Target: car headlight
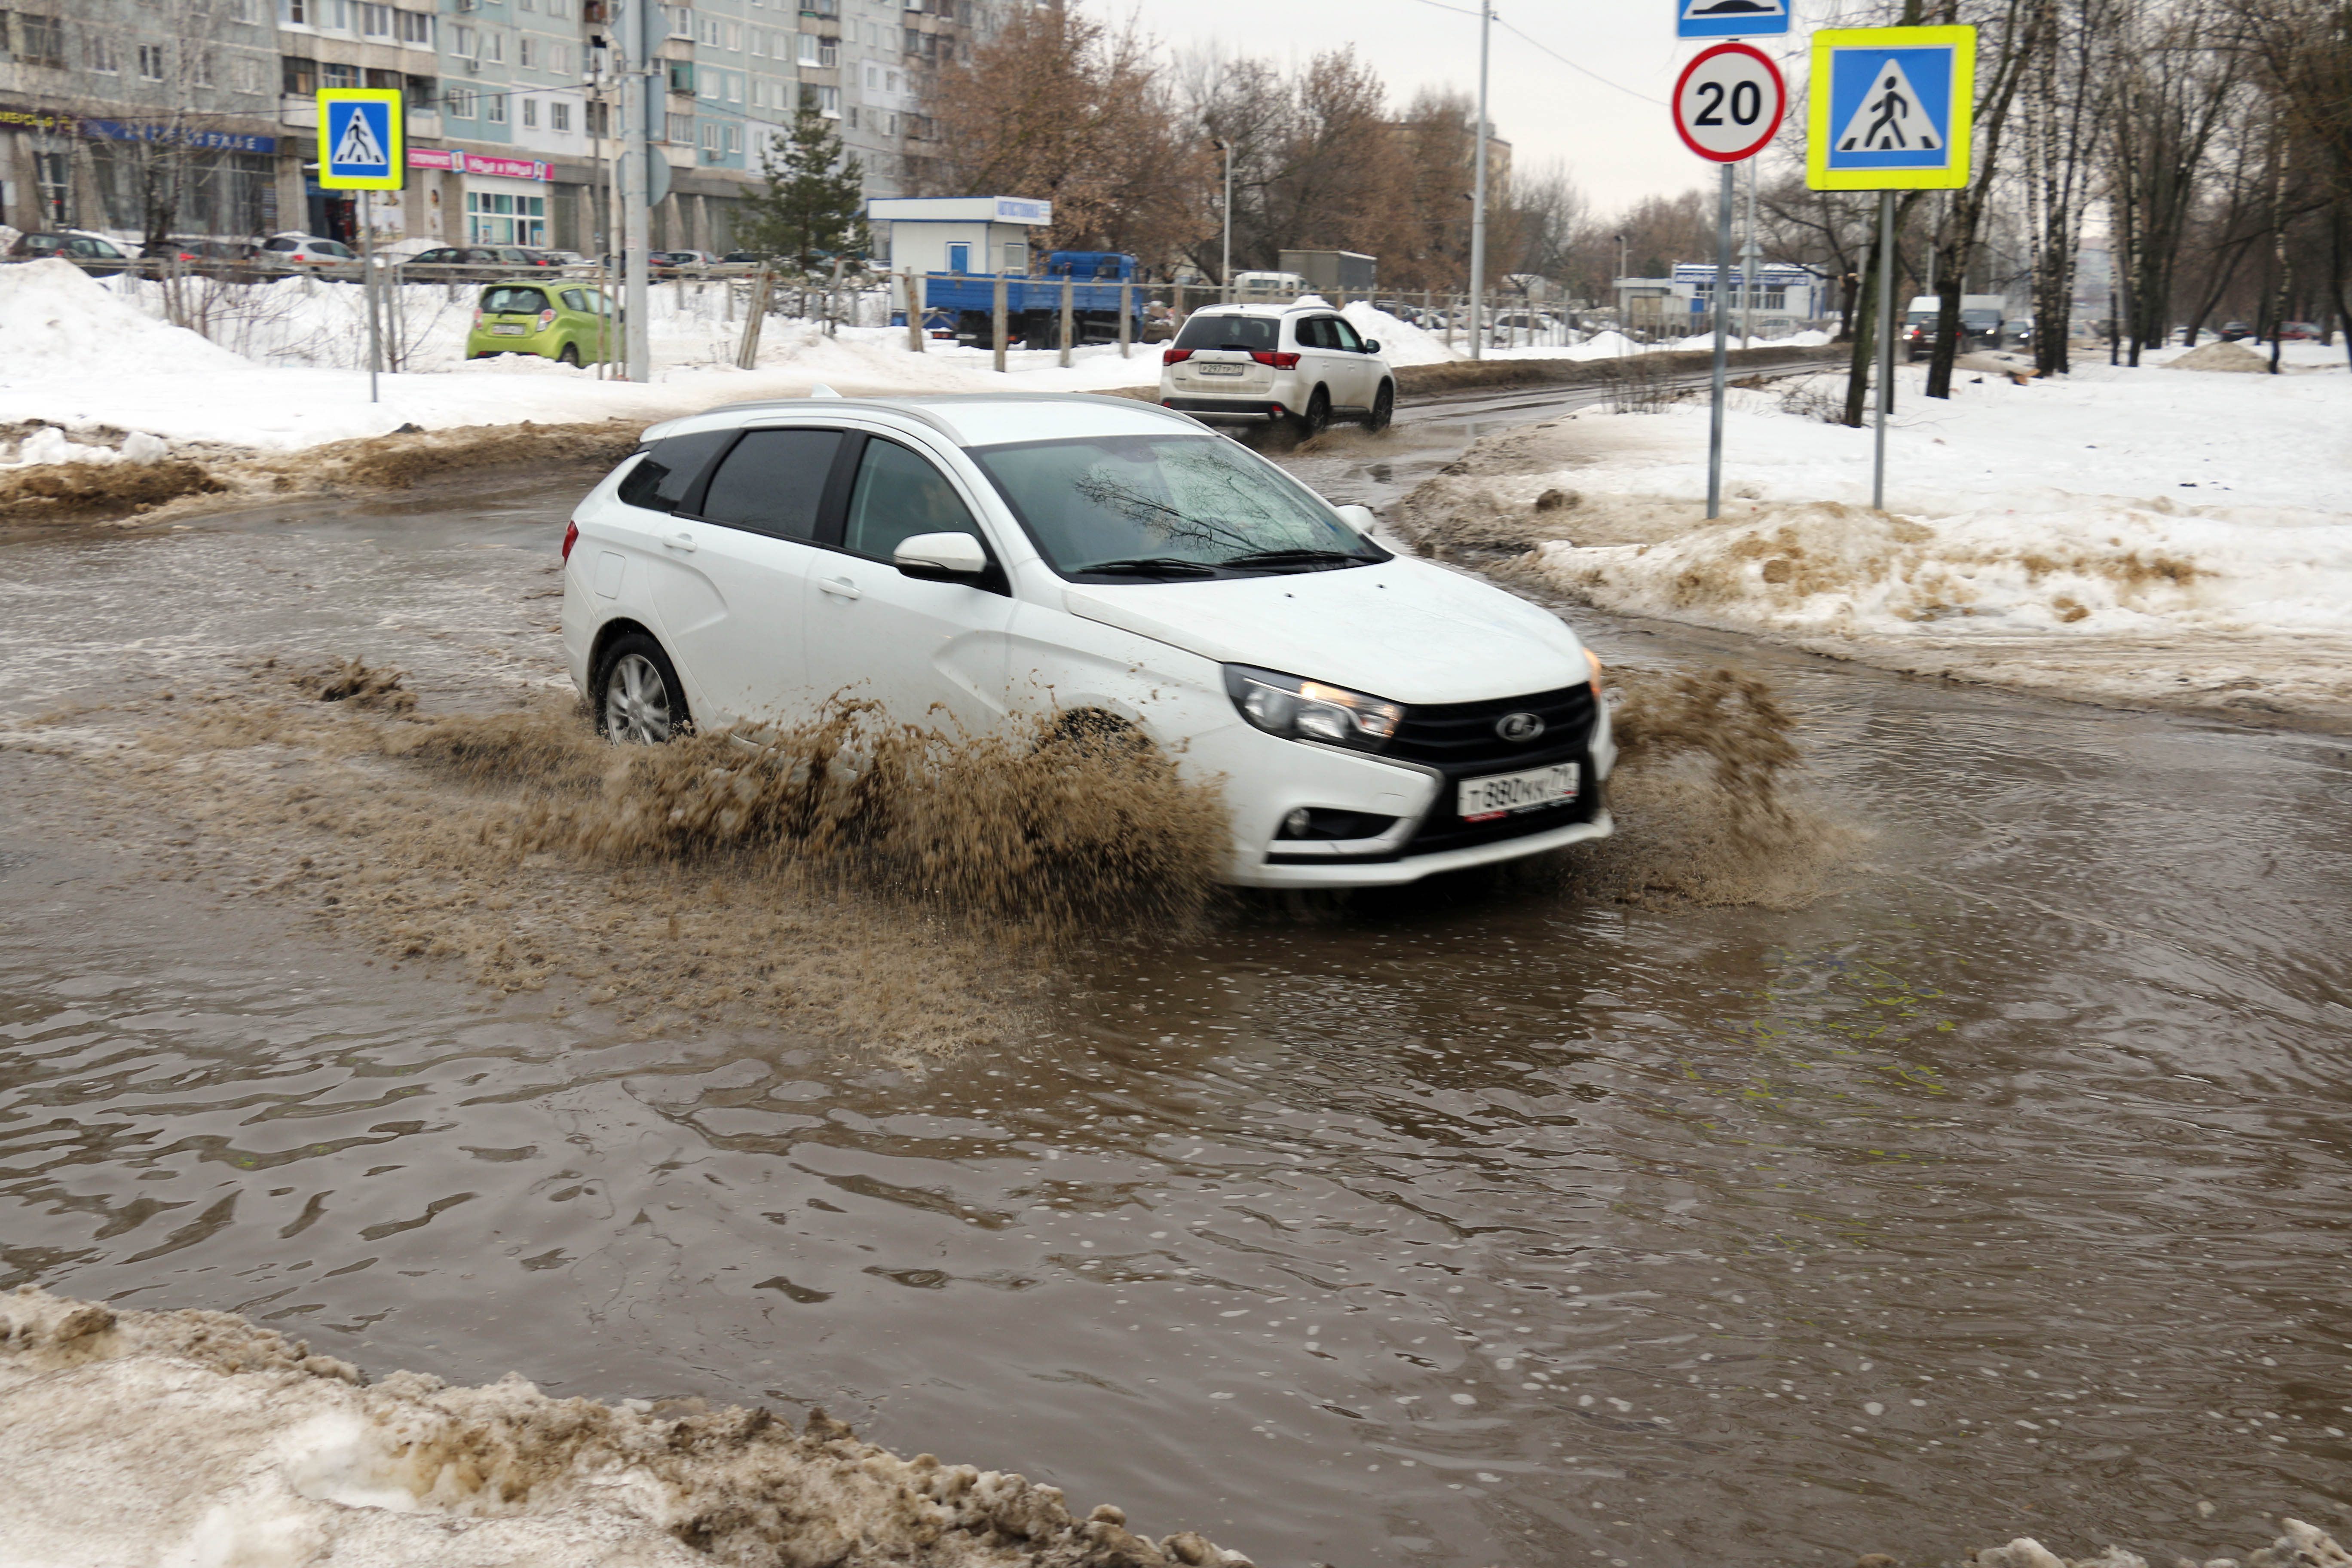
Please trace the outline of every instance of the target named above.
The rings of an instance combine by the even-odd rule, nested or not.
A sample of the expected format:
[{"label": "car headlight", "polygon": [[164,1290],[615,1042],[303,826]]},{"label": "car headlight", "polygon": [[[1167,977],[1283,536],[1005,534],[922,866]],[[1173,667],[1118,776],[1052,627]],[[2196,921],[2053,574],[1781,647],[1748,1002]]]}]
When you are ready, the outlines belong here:
[{"label": "car headlight", "polygon": [[1224,671],[1229,692],[1241,715],[1256,729],[1282,737],[1377,751],[1394,735],[1405,711],[1402,705],[1347,689],[1247,666],[1227,665]]}]

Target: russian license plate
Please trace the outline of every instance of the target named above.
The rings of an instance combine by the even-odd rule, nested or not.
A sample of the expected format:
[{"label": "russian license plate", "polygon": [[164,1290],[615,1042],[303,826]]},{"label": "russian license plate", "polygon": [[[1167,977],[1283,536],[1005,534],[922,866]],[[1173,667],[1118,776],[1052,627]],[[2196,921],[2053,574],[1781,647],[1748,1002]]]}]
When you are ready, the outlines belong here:
[{"label": "russian license plate", "polygon": [[494,323],[489,330],[495,335],[526,335],[528,330],[525,325],[518,324]]},{"label": "russian license plate", "polygon": [[1227,376],[1240,376],[1245,374],[1245,367],[1236,364],[1209,363],[1197,365],[1198,372],[1204,375]]},{"label": "russian license plate", "polygon": [[1462,781],[1458,786],[1458,813],[1465,822],[1486,821],[1575,800],[1580,789],[1580,763],[1571,762],[1511,773]]}]

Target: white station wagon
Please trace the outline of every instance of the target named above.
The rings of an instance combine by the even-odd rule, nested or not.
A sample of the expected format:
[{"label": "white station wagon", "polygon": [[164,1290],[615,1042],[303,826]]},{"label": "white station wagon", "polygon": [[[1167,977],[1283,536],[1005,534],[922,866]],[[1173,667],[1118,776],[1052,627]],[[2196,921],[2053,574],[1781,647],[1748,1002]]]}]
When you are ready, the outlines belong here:
[{"label": "white station wagon", "polygon": [[1528,856],[1610,833],[1601,786],[1616,756],[1597,661],[1559,618],[1483,581],[1379,546],[1367,509],[1332,507],[1273,464],[1182,415],[1124,399],[985,393],[859,400],[828,396],[733,405],[663,424],[582,502],[566,534],[562,629],[572,678],[614,741],[660,742],[690,722],[711,730],[807,717],[836,692],[872,697],[911,722],[939,710],[982,731],[1045,705],[1141,732],[1197,776],[1220,779],[1231,816],[1233,883],[1295,888],[1407,883],[1435,872]]}]

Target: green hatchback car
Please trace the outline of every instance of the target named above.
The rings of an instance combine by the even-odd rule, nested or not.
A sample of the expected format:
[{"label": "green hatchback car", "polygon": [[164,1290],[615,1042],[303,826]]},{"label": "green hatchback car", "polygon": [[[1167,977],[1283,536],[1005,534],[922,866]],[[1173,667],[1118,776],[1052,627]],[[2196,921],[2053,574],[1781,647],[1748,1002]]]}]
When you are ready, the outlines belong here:
[{"label": "green hatchback car", "polygon": [[595,288],[568,279],[515,279],[495,282],[483,287],[467,342],[467,359],[509,353],[540,355],[573,366],[617,359],[621,352],[618,311],[610,299]]}]

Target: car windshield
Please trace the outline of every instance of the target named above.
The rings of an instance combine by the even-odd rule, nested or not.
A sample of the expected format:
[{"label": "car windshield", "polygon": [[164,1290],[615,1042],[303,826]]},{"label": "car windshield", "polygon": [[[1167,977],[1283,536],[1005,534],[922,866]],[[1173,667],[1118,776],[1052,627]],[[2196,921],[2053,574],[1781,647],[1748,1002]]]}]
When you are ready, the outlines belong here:
[{"label": "car windshield", "polygon": [[1236,350],[1247,352],[1272,352],[1277,347],[1280,321],[1275,318],[1202,313],[1189,318],[1172,346],[1189,350]]},{"label": "car windshield", "polygon": [[481,310],[489,314],[535,314],[548,308],[545,296],[537,289],[523,287],[497,287],[486,290],[482,298]]},{"label": "car windshield", "polygon": [[1384,561],[1389,556],[1347,526],[1322,501],[1278,469],[1222,437],[1172,434],[1162,436],[1101,437],[1004,445],[977,449],[974,455],[1055,568],[1066,576],[1096,572],[1192,576],[1215,575],[1219,568],[1246,571],[1311,568]]}]

